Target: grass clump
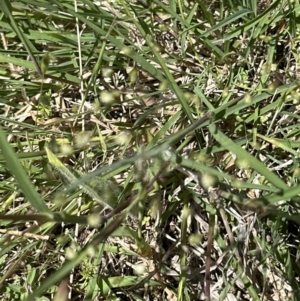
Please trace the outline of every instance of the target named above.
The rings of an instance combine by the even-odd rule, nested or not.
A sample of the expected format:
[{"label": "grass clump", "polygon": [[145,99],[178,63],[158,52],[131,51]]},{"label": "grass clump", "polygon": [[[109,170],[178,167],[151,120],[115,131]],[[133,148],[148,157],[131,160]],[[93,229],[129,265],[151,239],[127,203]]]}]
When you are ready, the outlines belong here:
[{"label": "grass clump", "polygon": [[1,300],[152,300],[299,300],[299,204],[299,91],[298,72],[299,50],[298,7],[297,1],[170,1],[37,1],[33,2],[4,0],[0,2],[1,16],[0,85],[0,167],[1,185],[0,292]]}]

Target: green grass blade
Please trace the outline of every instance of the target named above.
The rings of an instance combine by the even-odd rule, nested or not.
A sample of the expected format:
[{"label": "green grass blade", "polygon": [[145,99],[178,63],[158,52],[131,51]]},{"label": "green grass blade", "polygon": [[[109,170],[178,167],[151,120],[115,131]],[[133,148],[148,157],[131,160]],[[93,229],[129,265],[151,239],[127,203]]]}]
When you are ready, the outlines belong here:
[{"label": "green grass blade", "polygon": [[[116,207],[119,203],[118,199],[121,193],[121,189],[115,184],[108,180],[106,180],[97,176],[92,178],[87,182],[81,183],[79,186],[90,196],[95,200],[102,204],[102,205],[111,209]],[[47,156],[50,164],[60,173],[62,177],[66,179],[71,185],[77,182],[78,179],[84,175],[77,172],[73,171],[73,173],[66,167],[62,163],[51,151],[49,148],[46,148]]]},{"label": "green grass blade", "polygon": [[220,130],[217,129],[216,125],[210,123],[209,128],[210,132],[215,139],[226,149],[236,154],[238,158],[244,160],[255,170],[260,174],[264,176],[268,181],[281,190],[285,190],[287,187],[287,185],[264,165],[264,164],[254,157],[245,150],[236,144],[229,138],[223,134]]},{"label": "green grass blade", "polygon": [[227,25],[231,24],[232,23],[236,20],[250,13],[253,13],[248,9],[243,9],[237,12],[225,19],[221,21],[217,24],[213,26],[207,30],[202,34],[198,37],[201,38],[206,37],[217,30],[221,29]]},{"label": "green grass blade", "polygon": [[0,127],[0,148],[2,152],[2,155],[5,160],[7,166],[12,174],[15,178],[20,188],[26,197],[33,207],[42,213],[52,213],[49,209],[45,204],[40,196],[36,191],[33,186],[28,176],[25,172],[23,167],[12,149],[7,141],[5,134],[4,134],[1,125]]},{"label": "green grass blade", "polygon": [[0,6],[1,9],[6,15],[9,18],[11,27],[12,27],[23,44],[31,58],[35,66],[36,70],[40,77],[44,76],[43,75],[40,67],[33,53],[33,52],[37,52],[37,51],[33,44],[26,37],[20,29],[16,22],[15,22],[14,18],[12,14],[12,8],[10,3],[9,0],[5,0],[1,1]]}]

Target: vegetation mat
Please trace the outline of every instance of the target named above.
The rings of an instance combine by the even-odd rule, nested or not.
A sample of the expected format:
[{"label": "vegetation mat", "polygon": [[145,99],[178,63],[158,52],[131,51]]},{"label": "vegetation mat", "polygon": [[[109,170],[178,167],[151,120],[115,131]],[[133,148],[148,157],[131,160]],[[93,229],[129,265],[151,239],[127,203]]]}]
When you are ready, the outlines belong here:
[{"label": "vegetation mat", "polygon": [[300,52],[299,43],[300,5],[298,0],[221,0],[217,1],[147,0],[50,0],[0,0],[0,296],[1,300],[137,300],[193,301],[198,300],[300,300],[299,229],[300,172],[298,155],[300,146],[299,107],[300,96],[299,71]]}]

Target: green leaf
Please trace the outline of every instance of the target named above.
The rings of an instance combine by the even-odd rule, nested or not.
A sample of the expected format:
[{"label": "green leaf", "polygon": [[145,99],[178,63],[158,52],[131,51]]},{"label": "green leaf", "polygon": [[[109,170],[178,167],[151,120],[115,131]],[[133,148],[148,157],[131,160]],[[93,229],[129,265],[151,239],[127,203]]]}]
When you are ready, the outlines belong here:
[{"label": "green leaf", "polygon": [[41,69],[43,76],[44,76],[48,69],[50,61],[50,55],[48,51],[43,57],[41,63]]},{"label": "green leaf", "polygon": [[9,23],[12,29],[14,30],[18,37],[20,39],[32,60],[39,76],[42,76],[42,72],[40,67],[33,53],[37,51],[35,47],[30,41],[24,34],[22,30],[21,30],[16,22],[12,13],[12,8],[10,3],[8,0],[4,0],[0,2],[0,8],[8,18],[9,19]]},{"label": "green leaf", "polygon": [[9,144],[3,131],[0,125],[0,148],[2,152],[2,156],[5,162],[11,173],[14,177],[20,188],[32,206],[42,213],[51,213],[51,212],[33,186],[29,178],[20,162],[18,158]]},{"label": "green leaf", "polygon": [[267,168],[264,164],[241,147],[233,142],[231,139],[224,135],[221,131],[217,129],[216,125],[210,124],[209,128],[210,132],[215,139],[226,149],[236,154],[238,158],[242,158],[248,162],[248,164],[260,174],[264,176],[268,181],[281,190],[286,190],[287,186],[283,181]]},{"label": "green leaf", "polygon": [[[96,177],[91,178],[88,183],[82,183],[78,186],[82,189],[90,196],[95,200],[102,204],[102,205],[111,209],[115,208],[119,202],[119,197],[121,193],[121,188],[112,182],[113,181],[106,180],[98,176],[94,176]],[[81,177],[85,175],[75,171],[71,172],[55,155],[49,148],[46,148],[46,151],[49,162],[60,174],[63,178],[67,180],[71,185]]]}]

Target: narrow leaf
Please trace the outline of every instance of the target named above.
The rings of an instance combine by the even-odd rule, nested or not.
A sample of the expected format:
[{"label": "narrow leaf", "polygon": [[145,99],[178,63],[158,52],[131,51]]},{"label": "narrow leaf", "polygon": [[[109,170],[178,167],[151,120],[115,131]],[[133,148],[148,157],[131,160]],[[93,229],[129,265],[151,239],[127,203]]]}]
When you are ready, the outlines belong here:
[{"label": "narrow leaf", "polygon": [[[102,205],[111,209],[116,207],[118,204],[118,199],[121,193],[121,189],[115,184],[112,181],[106,180],[98,176],[94,176],[96,177],[90,178],[88,183],[80,183],[79,187],[84,190],[87,194],[95,200],[102,204]],[[60,174],[63,177],[71,184],[75,183],[80,178],[85,175],[75,171],[71,172],[52,152],[49,148],[46,148],[47,155],[49,162]]]}]

